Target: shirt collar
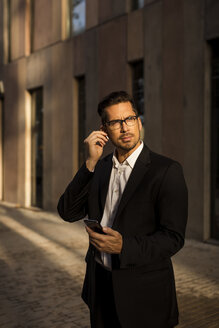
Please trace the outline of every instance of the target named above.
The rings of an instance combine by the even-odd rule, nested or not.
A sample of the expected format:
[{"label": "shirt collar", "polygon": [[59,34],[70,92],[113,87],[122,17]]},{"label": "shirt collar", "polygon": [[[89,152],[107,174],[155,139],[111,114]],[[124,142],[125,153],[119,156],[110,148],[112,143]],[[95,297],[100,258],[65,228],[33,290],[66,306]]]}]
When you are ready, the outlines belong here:
[{"label": "shirt collar", "polygon": [[115,151],[114,152],[112,159],[113,163],[113,166],[116,168],[127,165],[131,167],[132,170],[134,166],[136,161],[142,150],[144,145],[144,144],[141,140],[141,142],[137,149],[127,158],[126,159],[123,163],[119,163],[118,159],[117,159]]}]

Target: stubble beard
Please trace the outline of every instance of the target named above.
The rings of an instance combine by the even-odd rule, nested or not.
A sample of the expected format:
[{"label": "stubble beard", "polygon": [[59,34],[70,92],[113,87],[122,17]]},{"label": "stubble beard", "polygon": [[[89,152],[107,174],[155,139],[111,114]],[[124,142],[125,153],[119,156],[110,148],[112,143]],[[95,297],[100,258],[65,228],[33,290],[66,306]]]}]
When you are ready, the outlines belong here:
[{"label": "stubble beard", "polygon": [[137,141],[132,143],[131,145],[128,143],[123,145],[119,144],[114,144],[114,145],[116,148],[121,150],[127,152],[131,151],[134,147],[135,148],[138,143],[139,143],[140,139],[140,134]]}]

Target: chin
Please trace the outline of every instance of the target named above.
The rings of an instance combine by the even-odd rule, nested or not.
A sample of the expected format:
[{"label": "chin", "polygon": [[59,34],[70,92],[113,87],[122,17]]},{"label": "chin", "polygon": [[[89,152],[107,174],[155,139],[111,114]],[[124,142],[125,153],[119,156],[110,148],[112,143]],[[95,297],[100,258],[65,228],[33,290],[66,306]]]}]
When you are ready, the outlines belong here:
[{"label": "chin", "polygon": [[120,140],[113,141],[111,138],[111,140],[114,146],[119,149],[126,151],[130,151],[131,150],[137,145],[140,139],[139,137],[139,139],[134,141],[132,140],[125,143]]},{"label": "chin", "polygon": [[118,145],[118,149],[119,148],[123,150],[129,151],[133,149],[137,144],[138,143],[132,143],[128,142],[120,145]]}]

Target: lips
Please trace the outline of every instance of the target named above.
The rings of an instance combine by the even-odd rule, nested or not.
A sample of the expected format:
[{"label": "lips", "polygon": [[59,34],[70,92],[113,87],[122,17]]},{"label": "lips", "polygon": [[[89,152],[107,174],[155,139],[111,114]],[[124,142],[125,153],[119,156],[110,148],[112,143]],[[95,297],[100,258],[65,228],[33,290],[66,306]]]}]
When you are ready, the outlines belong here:
[{"label": "lips", "polygon": [[132,135],[125,135],[119,138],[124,142],[130,141],[132,137]]}]

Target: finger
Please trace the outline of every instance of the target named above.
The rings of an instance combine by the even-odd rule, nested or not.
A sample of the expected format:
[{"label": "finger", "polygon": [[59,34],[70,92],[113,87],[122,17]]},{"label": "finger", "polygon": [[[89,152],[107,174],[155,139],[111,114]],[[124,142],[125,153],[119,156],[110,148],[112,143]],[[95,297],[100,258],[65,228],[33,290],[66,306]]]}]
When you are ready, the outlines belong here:
[{"label": "finger", "polygon": [[96,234],[99,235],[99,234],[95,232],[90,228],[87,226],[85,226],[87,232],[89,236],[89,238],[90,238],[94,239],[99,240],[99,238],[95,238]]},{"label": "finger", "polygon": [[88,234],[90,234],[90,231],[92,231],[89,227],[85,225],[85,228]]},{"label": "finger", "polygon": [[99,244],[94,241],[90,239],[90,243],[94,246],[95,246],[95,248],[99,251],[103,250],[102,249],[99,245]]},{"label": "finger", "polygon": [[98,132],[94,134],[91,136],[91,140],[92,139],[96,137],[101,138],[104,142],[108,142],[109,140],[109,138],[107,134],[102,134]]},{"label": "finger", "polygon": [[95,144],[96,145],[103,147],[106,145],[106,142],[100,141],[96,141]]},{"label": "finger", "polygon": [[93,131],[88,137],[88,138],[92,138],[93,136],[98,135],[103,137],[107,139],[107,133],[103,131],[99,130],[97,131]]},{"label": "finger", "polygon": [[86,226],[87,227],[85,227],[88,233],[91,238],[96,240],[99,241],[105,241],[106,237],[106,235],[101,234],[93,231],[93,230]]},{"label": "finger", "polygon": [[84,142],[84,143],[88,145],[93,145],[91,144],[96,145],[98,143],[102,145],[103,146],[105,145],[107,141],[101,137],[97,136],[95,136],[89,140],[85,139]]},{"label": "finger", "polygon": [[107,227],[103,227],[103,230],[107,235],[112,236],[117,236],[118,232],[117,231],[112,229],[113,228]]},{"label": "finger", "polygon": [[106,142],[110,139],[107,138],[107,136],[99,135],[101,134],[96,134],[92,136],[91,136],[89,140],[91,141],[89,142],[92,142],[98,139],[99,140],[103,140],[101,141]]},{"label": "finger", "polygon": [[93,131],[104,136],[107,136],[107,133],[103,130],[99,130],[97,131]]}]

